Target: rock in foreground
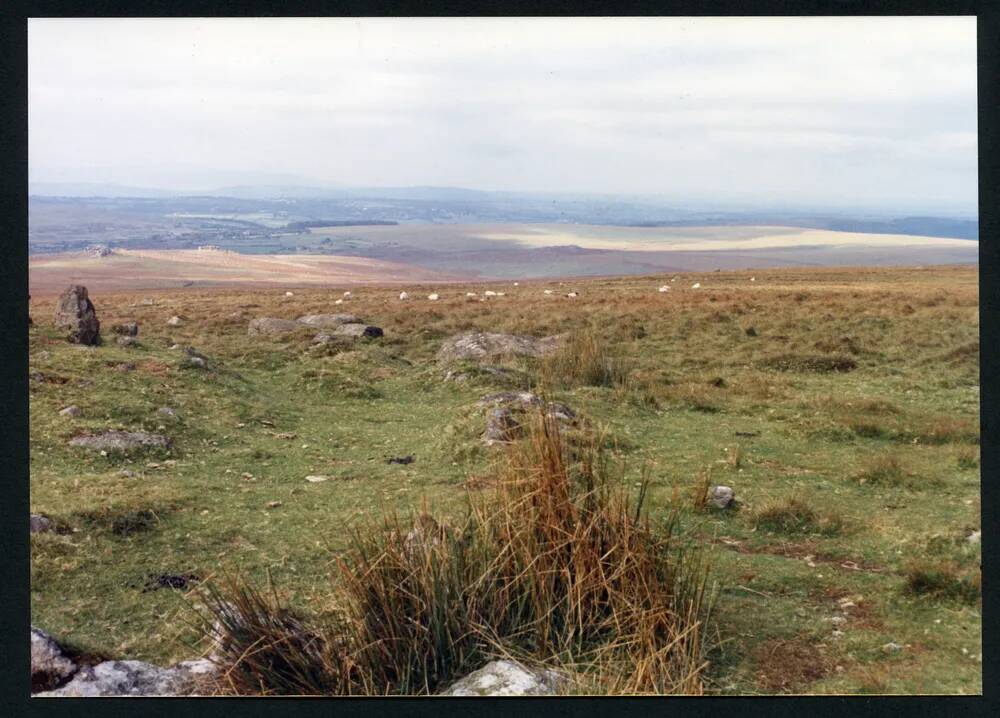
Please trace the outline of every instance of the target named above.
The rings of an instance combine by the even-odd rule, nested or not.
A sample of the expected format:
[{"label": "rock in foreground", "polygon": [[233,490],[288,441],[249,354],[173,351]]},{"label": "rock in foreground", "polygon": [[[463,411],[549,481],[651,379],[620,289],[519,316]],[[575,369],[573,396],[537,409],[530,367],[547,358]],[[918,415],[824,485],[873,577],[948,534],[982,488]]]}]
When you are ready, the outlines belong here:
[{"label": "rock in foreground", "polygon": [[77,665],[63,650],[48,633],[32,626],[30,630],[31,646],[31,676],[32,692],[43,690],[49,690],[61,684],[77,671]]},{"label": "rock in foreground", "polygon": [[318,314],[301,316],[296,321],[301,324],[313,327],[324,328],[334,328],[344,324],[354,324],[363,322],[360,318],[352,314]]},{"label": "rock in foreground", "polygon": [[497,660],[470,674],[458,681],[440,694],[444,696],[463,697],[490,696],[551,696],[556,694],[561,682],[559,675],[553,671],[533,671],[516,662],[507,660]]},{"label": "rock in foreground", "polygon": [[94,306],[89,298],[87,288],[81,285],[71,285],[59,296],[54,321],[57,328],[68,330],[67,341],[87,345],[97,345],[100,340],[99,332],[100,326]]},{"label": "rock in foreground", "polygon": [[438,352],[437,356],[440,361],[476,360],[506,356],[515,356],[540,357],[558,348],[562,340],[561,336],[553,336],[540,338],[529,336],[479,332],[469,332],[454,336],[444,341]]},{"label": "rock in foreground", "polygon": [[576,419],[576,412],[566,405],[558,402],[545,402],[533,392],[522,391],[518,392],[500,392],[485,396],[476,405],[482,407],[488,407],[486,427],[481,437],[487,445],[513,441],[522,434],[522,426],[517,417],[532,409],[542,409],[546,416],[565,424],[572,424]]},{"label": "rock in foreground", "polygon": [[114,430],[96,434],[89,434],[72,438],[69,442],[70,446],[82,447],[98,451],[115,452],[125,452],[144,449],[169,449],[173,446],[170,439],[161,435],[142,432],[128,432]]},{"label": "rock in foreground", "polygon": [[339,326],[333,331],[333,335],[360,338],[375,338],[383,336],[383,330],[376,326],[369,325],[362,323],[347,323]]},{"label": "rock in foreground", "polygon": [[68,683],[57,689],[35,694],[38,697],[105,697],[120,696],[142,697],[191,695],[197,690],[199,681],[209,677],[217,670],[213,663],[205,659],[183,662],[168,668],[161,667],[135,660],[109,661],[81,668]]},{"label": "rock in foreground", "polygon": [[731,487],[720,485],[710,487],[708,491],[707,502],[710,507],[718,509],[726,509],[732,507],[735,501],[735,492]]}]

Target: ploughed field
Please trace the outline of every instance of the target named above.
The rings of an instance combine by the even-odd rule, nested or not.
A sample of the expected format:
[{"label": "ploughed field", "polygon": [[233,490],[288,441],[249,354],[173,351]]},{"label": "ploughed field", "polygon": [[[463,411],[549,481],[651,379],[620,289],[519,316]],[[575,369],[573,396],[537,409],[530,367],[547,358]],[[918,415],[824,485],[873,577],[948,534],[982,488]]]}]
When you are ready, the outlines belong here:
[{"label": "ploughed field", "polygon": [[[610,449],[629,486],[650,479],[646,503],[654,517],[679,507],[684,535],[709,551],[714,600],[706,691],[720,693],[981,693],[979,405],[978,274],[974,267],[929,267],[918,269],[776,269],[573,281],[345,287],[184,290],[90,291],[106,342],[93,348],[69,344],[52,323],[55,297],[32,297],[30,338],[31,510],[51,518],[59,530],[31,535],[32,623],[88,652],[164,663],[191,658],[200,649],[187,590],[234,572],[274,583],[298,609],[323,614],[336,558],[350,543],[352,529],[378,524],[387,511],[409,516],[426,503],[437,515],[462,515],[469,493],[489,491],[490,462],[505,449],[483,444],[487,412],[476,404],[487,393],[528,388],[565,406]],[[489,372],[468,361],[444,364],[436,354],[447,337],[473,330],[524,335],[581,337],[613,371],[589,376],[568,359],[508,358],[488,361]],[[250,320],[347,311],[384,330],[384,337],[314,346],[316,328],[248,335]],[[112,429],[159,433],[172,439],[172,449],[106,455],[67,443],[72,437]],[[700,504],[706,486],[719,484],[734,488],[738,507],[719,511]],[[118,346],[110,327],[131,320],[139,322],[138,346]],[[195,348],[208,362],[196,362],[175,344]],[[58,413],[74,404],[77,417]]]}]

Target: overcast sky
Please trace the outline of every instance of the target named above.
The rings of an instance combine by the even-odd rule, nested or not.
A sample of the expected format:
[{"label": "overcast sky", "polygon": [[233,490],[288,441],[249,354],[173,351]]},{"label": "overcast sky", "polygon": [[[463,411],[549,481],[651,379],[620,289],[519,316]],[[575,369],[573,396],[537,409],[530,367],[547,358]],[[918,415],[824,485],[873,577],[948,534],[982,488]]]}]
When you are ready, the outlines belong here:
[{"label": "overcast sky", "polygon": [[101,182],[180,189],[206,189],[224,184],[333,183],[351,186],[438,185],[481,189],[654,194],[682,202],[733,200],[749,203],[975,211],[977,204],[976,33],[975,18],[920,18],[408,19],[45,19],[29,21],[30,176],[33,181]]}]

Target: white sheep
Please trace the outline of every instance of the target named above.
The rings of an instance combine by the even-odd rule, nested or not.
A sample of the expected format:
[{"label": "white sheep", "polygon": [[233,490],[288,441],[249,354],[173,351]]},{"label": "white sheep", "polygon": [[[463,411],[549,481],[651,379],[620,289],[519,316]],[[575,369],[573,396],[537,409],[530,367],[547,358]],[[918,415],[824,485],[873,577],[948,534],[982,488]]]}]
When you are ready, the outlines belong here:
[{"label": "white sheep", "polygon": [[427,299],[431,301],[436,301],[439,299],[439,295],[436,293],[432,293],[427,296]]},{"label": "white sheep", "polygon": [[566,294],[566,297],[570,298],[574,298],[578,296],[578,292],[573,291]]},{"label": "white sheep", "polygon": [[467,292],[466,295],[466,297],[476,297],[477,295],[477,293],[473,292]]},{"label": "white sheep", "polygon": [[543,293],[546,295],[551,295],[554,293],[553,290],[549,289],[545,289]]},{"label": "white sheep", "polygon": [[670,291],[670,287],[667,285],[661,285],[658,290],[660,293],[664,293]]},{"label": "white sheep", "polygon": [[405,300],[409,299],[409,295],[406,291],[402,291],[399,295],[399,299],[401,300]]},{"label": "white sheep", "polygon": [[346,291],[343,293],[343,297],[347,298],[352,296],[352,295],[351,291]]},{"label": "white sheep", "polygon": [[691,287],[693,289],[698,289],[701,287],[700,283],[695,282]]},{"label": "white sheep", "polygon": [[519,286],[519,282],[515,282],[514,281],[513,286]]},{"label": "white sheep", "polygon": [[336,305],[340,305],[343,304],[343,299],[338,299],[334,301],[335,306]]},{"label": "white sheep", "polygon": [[499,292],[496,292],[496,296],[501,297],[505,296],[505,292],[501,292],[503,291]]},{"label": "white sheep", "polygon": [[755,277],[751,277],[750,280],[751,282],[755,282],[756,280],[756,278]]},{"label": "white sheep", "polygon": [[293,292],[289,291],[286,291],[285,294],[286,297],[290,297],[294,296]]},{"label": "white sheep", "polygon": [[486,290],[484,293],[485,296],[497,296],[497,292],[490,290]]}]

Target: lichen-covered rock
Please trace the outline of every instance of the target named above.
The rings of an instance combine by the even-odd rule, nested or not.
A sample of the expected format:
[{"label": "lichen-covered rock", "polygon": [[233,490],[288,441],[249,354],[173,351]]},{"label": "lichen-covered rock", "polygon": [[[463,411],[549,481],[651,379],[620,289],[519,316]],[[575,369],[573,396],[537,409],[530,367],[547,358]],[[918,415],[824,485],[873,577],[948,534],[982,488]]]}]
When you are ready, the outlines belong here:
[{"label": "lichen-covered rock", "polygon": [[54,530],[55,526],[53,521],[44,515],[38,514],[30,514],[29,521],[29,530],[31,534],[42,533],[48,532]]},{"label": "lichen-covered rock", "polygon": [[161,435],[142,432],[129,432],[113,430],[95,434],[88,434],[75,437],[69,440],[71,446],[86,448],[97,451],[114,452],[125,452],[148,449],[170,449],[173,445],[169,438]]},{"label": "lichen-covered rock", "polygon": [[496,660],[459,680],[440,694],[444,696],[463,697],[490,696],[547,696],[556,695],[562,682],[561,678],[556,672],[549,670],[531,670],[516,662],[508,660]]},{"label": "lichen-covered rock", "polygon": [[709,487],[707,501],[710,507],[718,509],[727,509],[734,505],[735,499],[735,492],[731,487],[721,485]]},{"label": "lichen-covered rock", "polygon": [[339,326],[332,331],[332,335],[359,338],[375,338],[383,336],[383,330],[376,326],[369,325],[362,323],[347,323]]},{"label": "lichen-covered rock", "polygon": [[336,313],[334,314],[318,314],[301,316],[296,321],[301,324],[313,327],[322,328],[334,328],[344,324],[362,323],[362,319],[352,314]]},{"label": "lichen-covered rock", "polygon": [[268,335],[283,334],[291,332],[301,328],[301,325],[295,321],[275,318],[263,317],[252,319],[248,326],[248,335]]},{"label": "lichen-covered rock", "polygon": [[31,648],[31,672],[32,692],[52,689],[64,682],[77,671],[77,665],[65,652],[61,646],[45,631],[32,626],[30,630]]},{"label": "lichen-covered rock", "polygon": [[437,356],[440,361],[475,360],[505,356],[515,356],[540,357],[556,349],[562,342],[562,336],[539,337],[482,332],[468,332],[448,338],[439,349]]},{"label": "lichen-covered rock", "polygon": [[166,668],[135,660],[108,661],[81,668],[68,683],[57,689],[36,694],[37,697],[142,697],[191,695],[196,692],[201,682],[214,674],[217,668],[211,661],[203,660],[188,661]]},{"label": "lichen-covered rock", "polygon": [[78,407],[74,405],[70,405],[60,410],[59,413],[61,416],[72,417],[76,417],[80,416],[82,412]]},{"label": "lichen-covered rock", "polygon": [[482,407],[488,407],[486,426],[481,438],[488,446],[493,444],[513,441],[521,434],[522,428],[517,416],[534,409],[542,409],[546,416],[565,424],[572,424],[576,419],[576,413],[567,405],[557,402],[545,402],[534,393],[525,391],[509,391],[485,395],[476,405]]},{"label": "lichen-covered rock", "polygon": [[71,342],[86,345],[97,345],[100,340],[100,323],[97,318],[94,306],[89,298],[87,288],[81,285],[70,285],[59,297],[55,314],[54,321],[57,328],[68,330],[67,340]]},{"label": "lichen-covered rock", "polygon": [[134,347],[139,346],[139,340],[134,336],[123,335],[125,336],[117,336],[116,342],[119,346],[126,347]]}]

